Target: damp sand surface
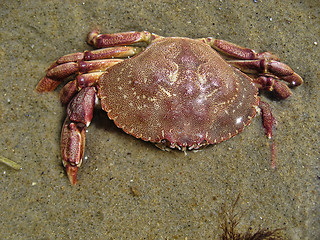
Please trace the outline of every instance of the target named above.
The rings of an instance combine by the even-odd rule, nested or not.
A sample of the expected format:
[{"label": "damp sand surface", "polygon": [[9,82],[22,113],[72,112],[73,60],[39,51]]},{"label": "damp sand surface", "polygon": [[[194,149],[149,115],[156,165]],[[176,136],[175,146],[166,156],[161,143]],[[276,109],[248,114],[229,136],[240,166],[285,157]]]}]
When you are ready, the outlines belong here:
[{"label": "damp sand surface", "polygon": [[[1,88],[0,101],[0,155],[19,163],[23,168],[18,171],[0,163],[0,207],[0,225],[1,239],[220,239],[222,232],[220,228],[222,209],[232,204],[240,194],[236,210],[244,215],[237,229],[241,232],[251,227],[253,231],[263,228],[284,228],[283,235],[286,239],[320,239],[319,184],[320,95],[319,78],[320,43],[319,14],[320,4],[314,1],[112,1],[48,1],[25,1],[2,1],[0,8],[1,19],[0,28],[0,84]],[[277,169],[271,169],[270,141],[265,137],[260,115],[239,135],[223,143],[205,148],[201,151],[184,153],[178,151],[164,152],[151,144],[129,136],[115,126],[102,111],[96,109],[92,123],[87,133],[86,160],[79,172],[79,184],[71,187],[61,164],[59,141],[61,126],[66,114],[58,99],[58,91],[42,94],[36,92],[35,87],[49,65],[59,57],[68,53],[91,49],[85,42],[86,33],[94,29],[109,33],[136,30],[146,30],[164,36],[184,36],[194,38],[211,36],[261,51],[274,52],[304,78],[305,84],[294,89],[291,97],[283,101],[278,101],[267,94],[261,94],[262,100],[269,103],[277,120],[275,134]]]}]

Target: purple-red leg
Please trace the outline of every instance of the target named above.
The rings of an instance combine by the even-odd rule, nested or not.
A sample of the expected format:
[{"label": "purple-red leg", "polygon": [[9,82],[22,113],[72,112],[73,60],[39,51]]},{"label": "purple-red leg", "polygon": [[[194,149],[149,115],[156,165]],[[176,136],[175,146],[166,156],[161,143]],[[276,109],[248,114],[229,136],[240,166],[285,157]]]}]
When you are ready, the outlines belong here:
[{"label": "purple-red leg", "polygon": [[69,178],[72,184],[76,184],[77,180],[77,172],[82,163],[84,153],[86,128],[90,123],[92,118],[97,84],[100,77],[106,69],[124,60],[118,58],[125,58],[133,56],[141,52],[145,48],[130,46],[121,46],[141,42],[148,44],[155,38],[161,38],[159,36],[145,32],[135,32],[100,35],[96,32],[91,32],[88,36],[88,42],[98,48],[107,47],[102,49],[74,53],[63,56],[53,63],[48,69],[45,77],[40,80],[36,88],[37,91],[42,92],[53,91],[57,86],[71,75],[78,74],[76,79],[66,84],[60,93],[60,99],[63,104],[68,104],[67,111],[67,117],[62,127],[61,142],[62,162],[66,169]]},{"label": "purple-red leg", "polygon": [[261,89],[269,91],[274,93],[274,95],[280,99],[285,99],[291,95],[292,93],[290,89],[287,84],[284,83],[273,77],[269,76],[260,76],[256,78],[253,78],[253,81],[258,88]]},{"label": "purple-red leg", "polygon": [[247,48],[242,47],[237,45],[223,40],[219,40],[211,38],[204,38],[198,40],[205,42],[216,50],[229,57],[237,60],[228,60],[228,63],[248,74],[253,75],[253,81],[257,86],[258,88],[263,89],[274,92],[280,99],[284,99],[291,95],[291,92],[287,84],[286,84],[278,80],[282,80],[286,82],[292,87],[301,85],[303,82],[302,78],[296,73],[287,65],[281,62],[279,62],[279,58],[273,54],[269,52],[256,53],[254,50]]},{"label": "purple-red leg", "polygon": [[75,80],[68,82],[61,90],[59,94],[60,100],[63,105],[67,105],[74,96],[83,88],[87,87],[96,86],[97,82],[100,77],[104,72],[91,72],[93,73],[89,73],[78,75]]},{"label": "purple-red leg", "polygon": [[55,63],[59,65],[64,63],[82,61],[87,61],[104,59],[119,58],[125,58],[130,57],[135,55],[143,50],[144,49],[140,47],[124,46],[118,46],[116,47],[110,47],[101,49],[93,50],[91,51],[87,50],[84,52],[80,52],[68,54],[63,56],[58,59]]},{"label": "purple-red leg", "polygon": [[276,121],[272,114],[272,112],[269,104],[265,102],[261,101],[260,100],[259,108],[260,108],[262,112],[263,126],[265,130],[266,134],[269,139],[271,139],[273,135],[272,130],[273,130],[273,126]]},{"label": "purple-red leg", "polygon": [[62,82],[71,75],[85,73],[93,71],[104,71],[108,68],[122,61],[122,59],[102,59],[104,60],[84,61],[72,62],[64,63],[60,65],[56,65],[56,64],[52,67],[48,69],[46,76],[40,80],[36,88],[37,91],[41,92],[45,92],[52,91]]},{"label": "purple-red leg", "polygon": [[[223,40],[218,40],[210,37],[199,39],[199,40],[209,45],[216,50],[229,58],[227,61],[231,65],[252,76],[252,80],[259,89],[263,89],[274,92],[280,99],[285,99],[291,95],[291,91],[288,87],[298,86],[303,83],[303,79],[287,65],[279,61],[279,58],[273,54],[269,52],[256,53],[253,49],[245,48]],[[260,107],[262,114],[263,124],[266,134],[272,141],[272,167],[275,168],[275,162],[276,158],[275,153],[275,145],[272,139],[272,135],[273,126],[276,122],[275,118],[272,115],[271,109],[268,103],[260,101]],[[282,81],[288,82],[287,84],[283,82]]]},{"label": "purple-red leg", "polygon": [[95,71],[104,71],[108,68],[124,60],[122,59],[117,59],[133,56],[141,52],[143,48],[137,47],[123,46],[109,48],[75,53],[66,55],[60,58],[49,67],[45,77],[41,79],[36,88],[37,91],[42,92],[47,92],[52,91],[63,81],[70,76],[74,74],[85,73]]},{"label": "purple-red leg", "polygon": [[61,139],[61,144],[62,162],[65,168],[70,181],[74,186],[77,182],[77,172],[79,167],[81,166],[84,154],[85,142],[85,132],[91,121],[93,116],[93,110],[96,94],[95,87],[88,87],[81,90],[70,102],[67,109],[67,117],[64,123],[62,128]]},{"label": "purple-red leg", "polygon": [[281,62],[276,61],[268,59],[260,59],[256,60],[231,60],[227,62],[238,68],[242,71],[246,73],[266,76],[270,75],[287,82],[292,86],[298,86],[302,84],[303,82],[302,78],[297,74],[287,65]]},{"label": "purple-red leg", "polygon": [[145,31],[139,32],[128,32],[109,34],[100,34],[96,31],[93,31],[88,34],[87,40],[88,44],[92,45],[97,48],[102,48],[97,50],[73,53],[61,57],[50,66],[45,77],[41,79],[36,88],[37,91],[44,92],[53,91],[60,83],[73,74],[86,73],[93,71],[102,71],[120,62],[122,60],[116,58],[124,58],[133,56],[141,52],[145,48],[136,46],[122,46],[125,45],[129,45],[141,42],[148,44],[153,40],[157,38],[161,38],[162,37]]},{"label": "purple-red leg", "polygon": [[128,45],[141,42],[145,42],[146,44],[150,44],[153,39],[158,36],[150,33],[146,31],[139,32],[135,31],[129,32],[116,33],[108,34],[99,34],[98,31],[93,31],[88,34],[87,40],[88,44],[92,45],[97,48],[103,48],[115,46]]},{"label": "purple-red leg", "polygon": [[209,37],[207,38],[198,39],[209,45],[216,50],[234,59],[248,60],[261,59],[267,59],[274,60],[278,61],[279,59],[277,56],[269,52],[256,53],[256,51],[252,49],[248,48],[242,47],[233,43],[223,40],[214,39],[214,38]]},{"label": "purple-red leg", "polygon": [[269,104],[262,101],[260,101],[259,108],[261,109],[262,115],[263,126],[265,130],[267,136],[272,142],[272,165],[271,163],[272,168],[275,168],[276,162],[275,149],[275,145],[273,139],[272,140],[273,134],[273,127],[276,122],[275,118],[273,117],[271,109]]}]

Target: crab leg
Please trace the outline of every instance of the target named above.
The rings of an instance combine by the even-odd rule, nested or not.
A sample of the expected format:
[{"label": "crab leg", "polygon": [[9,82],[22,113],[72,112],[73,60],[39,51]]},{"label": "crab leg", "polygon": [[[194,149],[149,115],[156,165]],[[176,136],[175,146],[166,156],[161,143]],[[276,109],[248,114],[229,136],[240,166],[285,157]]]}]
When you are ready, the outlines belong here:
[{"label": "crab leg", "polygon": [[[44,92],[52,91],[65,79],[70,76],[77,73],[84,73],[81,70],[80,62],[84,62],[88,61],[97,60],[97,63],[91,63],[91,65],[97,64],[98,65],[102,65],[106,64],[106,68],[118,63],[119,59],[113,59],[116,58],[122,58],[134,56],[143,50],[143,47],[123,46],[121,45],[128,45],[141,42],[149,43],[156,38],[160,38],[160,36],[145,31],[139,32],[127,32],[111,34],[100,34],[96,31],[88,33],[87,43],[101,49],[91,51],[79,52],[65,55],[60,58],[50,66],[45,77],[41,79],[36,88],[37,91]],[[101,59],[111,59],[108,61],[110,65]],[[88,72],[91,70],[87,70],[84,72]],[[99,68],[95,69],[99,71]]]},{"label": "crab leg", "polygon": [[88,50],[84,52],[80,52],[68,54],[61,57],[56,61],[56,64],[61,64],[69,62],[74,62],[82,60],[86,61],[102,59],[119,58],[124,58],[128,57],[133,56],[142,51],[144,49],[140,47],[124,46],[119,46],[117,47],[111,47],[94,50],[90,51]]},{"label": "crab leg", "polygon": [[82,89],[86,87],[89,87],[96,86],[97,81],[104,72],[102,71],[100,72],[95,72],[78,75],[75,80],[68,82],[61,90],[59,94],[60,100],[63,105],[67,105],[70,101],[76,94],[78,92]]},{"label": "crab leg", "polygon": [[36,88],[36,90],[40,92],[44,92],[53,91],[60,83],[73,74],[104,70],[124,60],[116,58],[123,58],[133,56],[142,51],[144,49],[139,47],[123,46],[119,46],[91,51],[79,52],[66,55],[61,57],[48,68],[47,73],[45,77],[41,79]]},{"label": "crab leg", "polygon": [[266,90],[271,92],[271,91],[280,99],[285,99],[291,95],[292,93],[290,89],[286,84],[271,76],[259,76],[258,78],[254,78],[252,79],[255,85],[260,89]]},{"label": "crab leg", "polygon": [[70,62],[55,66],[49,69],[45,77],[40,80],[36,88],[37,91],[41,92],[45,92],[52,91],[61,83],[70,76],[74,74],[84,73],[92,71],[103,71],[112,66],[122,61],[122,59],[104,59],[106,60],[83,61],[74,62]]},{"label": "crab leg", "polygon": [[265,130],[267,137],[272,140],[272,168],[275,168],[276,163],[275,148],[275,144],[272,138],[273,136],[273,127],[276,122],[275,118],[273,117],[271,109],[269,104],[265,102],[261,101],[260,100],[259,107],[261,109],[262,115],[263,126]]},{"label": "crab leg", "polygon": [[273,129],[273,125],[276,121],[272,114],[272,112],[269,104],[265,102],[261,101],[260,100],[259,108],[261,109],[262,113],[263,122],[263,126],[265,130],[266,134],[269,139],[271,139],[273,135],[272,131]]},{"label": "crab leg", "polygon": [[253,75],[253,81],[259,89],[263,89],[274,92],[280,99],[284,99],[288,97],[292,94],[287,84],[286,84],[278,80],[282,80],[288,82],[290,86],[300,86],[303,82],[302,78],[297,74],[287,65],[278,61],[263,59],[261,60],[234,60],[227,62],[239,69],[243,72]]},{"label": "crab leg", "polygon": [[211,37],[206,38],[198,39],[209,45],[216,50],[232,58],[237,59],[247,60],[262,59],[267,59],[274,60],[278,61],[279,59],[277,56],[269,52],[256,53],[255,50],[248,48],[242,47],[233,43],[223,40],[215,39]]},{"label": "crab leg", "polygon": [[81,90],[72,100],[69,104],[67,110],[67,117],[64,123],[62,128],[61,139],[61,146],[62,162],[65,168],[70,181],[74,186],[77,181],[77,172],[79,167],[81,166],[84,153],[85,141],[85,132],[91,121],[93,116],[93,109],[95,100],[96,92],[95,87],[88,87]]},{"label": "crab leg", "polygon": [[88,44],[95,46],[97,48],[102,48],[114,46],[128,45],[141,42],[146,42],[144,43],[150,44],[152,39],[153,39],[160,36],[153,34],[152,34],[146,31],[138,32],[134,31],[130,32],[126,32],[109,34],[99,34],[98,31],[93,31],[88,34],[87,40]]},{"label": "crab leg", "polygon": [[238,60],[227,60],[230,64],[244,72],[254,75],[256,79],[253,80],[256,85],[261,89],[265,89],[269,91],[274,91],[280,99],[284,99],[291,95],[291,91],[287,85],[278,80],[282,80],[290,84],[288,86],[300,86],[303,82],[302,78],[296,73],[287,65],[279,61],[278,57],[269,52],[256,53],[253,49],[245,48],[229,42],[222,40],[218,40],[210,37],[208,38],[198,39],[206,43],[216,50],[234,59],[240,59]]},{"label": "crab leg", "polygon": [[281,62],[276,61],[268,59],[260,59],[258,60],[232,60],[227,62],[234,66],[238,68],[245,73],[262,75],[266,76],[271,75],[269,76],[274,76],[289,83],[291,87],[292,86],[298,86],[302,84],[303,82],[302,78],[297,74],[287,65]]}]

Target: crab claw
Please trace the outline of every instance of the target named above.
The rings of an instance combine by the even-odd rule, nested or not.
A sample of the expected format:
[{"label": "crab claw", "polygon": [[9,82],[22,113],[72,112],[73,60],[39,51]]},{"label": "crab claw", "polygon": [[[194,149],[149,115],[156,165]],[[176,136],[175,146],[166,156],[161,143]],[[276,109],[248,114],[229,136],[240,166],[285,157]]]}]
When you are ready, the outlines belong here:
[{"label": "crab claw", "polygon": [[73,166],[69,163],[66,163],[65,168],[66,168],[66,172],[70,181],[72,185],[76,185],[77,181],[77,174],[78,168],[77,166]]},{"label": "crab claw", "polygon": [[71,101],[68,105],[67,110],[68,115],[63,125],[61,136],[61,148],[62,162],[65,168],[71,184],[75,185],[77,181],[77,169],[81,166],[84,154],[85,142],[85,135],[86,127],[89,126],[93,116],[93,110],[95,98],[95,87],[88,87],[81,90]]},{"label": "crab claw", "polygon": [[80,123],[81,124],[70,121],[69,117],[67,117],[64,123],[61,136],[61,142],[62,162],[65,168],[71,184],[75,185],[77,182],[77,169],[81,166],[84,152],[85,138],[85,130],[86,128],[84,124]]}]

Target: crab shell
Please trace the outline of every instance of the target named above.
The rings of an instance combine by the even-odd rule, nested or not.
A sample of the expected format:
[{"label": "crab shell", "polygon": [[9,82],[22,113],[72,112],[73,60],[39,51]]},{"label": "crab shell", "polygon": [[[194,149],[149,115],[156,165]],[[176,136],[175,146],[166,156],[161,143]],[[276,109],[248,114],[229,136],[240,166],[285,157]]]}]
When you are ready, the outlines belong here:
[{"label": "crab shell", "polygon": [[258,89],[249,77],[230,65],[214,50],[208,45],[199,41],[187,38],[162,38],[156,40],[141,53],[110,68],[102,75],[98,82],[98,95],[101,100],[101,105],[118,127],[137,138],[156,143],[161,143],[171,148],[186,149],[197,149],[205,145],[218,143],[226,140],[241,132],[256,114],[256,109],[259,104]]}]

